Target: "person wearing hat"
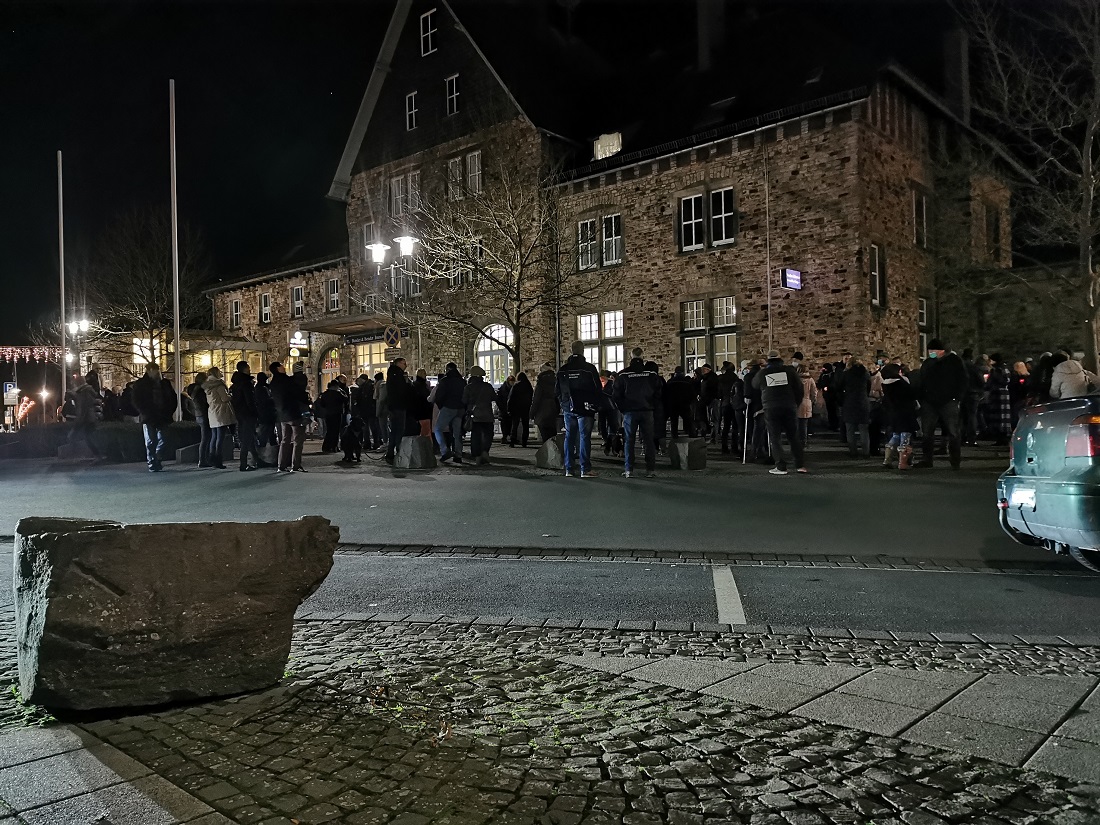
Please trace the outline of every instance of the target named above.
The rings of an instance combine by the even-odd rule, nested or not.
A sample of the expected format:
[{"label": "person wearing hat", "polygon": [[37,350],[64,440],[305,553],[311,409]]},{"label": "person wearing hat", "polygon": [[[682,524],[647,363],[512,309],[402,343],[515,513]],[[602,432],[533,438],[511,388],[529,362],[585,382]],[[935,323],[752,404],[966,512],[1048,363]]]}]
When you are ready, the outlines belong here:
[{"label": "person wearing hat", "polygon": [[768,363],[754,376],[754,387],[760,392],[764,418],[770,440],[775,465],[769,472],[774,475],[787,475],[787,467],[782,444],[782,435],[786,434],[793,453],[797,472],[802,473],[808,472],[804,464],[804,451],[798,432],[797,409],[802,400],[804,392],[801,380],[794,368],[784,364],[778,351],[773,350],[768,353]]},{"label": "person wearing hat", "polygon": [[575,341],[572,345],[572,354],[563,365],[557,376],[556,392],[565,422],[564,471],[566,476],[573,476],[573,453],[577,450],[580,478],[598,477],[591,467],[591,433],[595,416],[603,401],[601,381],[597,368],[585,360],[583,342]]},{"label": "person wearing hat", "polygon": [[953,469],[959,469],[961,461],[960,405],[969,387],[969,380],[964,362],[957,353],[947,350],[942,340],[935,338],[928,343],[928,357],[921,366],[919,374],[919,398],[921,402],[922,458],[917,467],[932,467],[935,442],[934,432],[938,423],[948,438],[948,448],[950,463]]},{"label": "person wearing hat", "polygon": [[494,415],[493,408],[495,393],[492,385],[485,381],[485,369],[475,365],[470,370],[470,379],[463,392],[463,402],[465,411],[471,423],[471,456],[475,464],[489,464],[488,453],[493,440]]},{"label": "person wearing hat", "polygon": [[[255,389],[249,363],[242,360],[237,363],[235,371],[231,377],[231,387],[230,392],[233,409],[237,420],[237,436],[240,448],[239,471],[250,471],[267,465],[260,457],[256,443],[258,416]],[[254,458],[254,465],[249,465],[248,456],[251,451]]]},{"label": "person wearing hat", "polygon": [[273,362],[270,366],[272,375],[270,383],[272,396],[276,410],[276,418],[280,428],[279,450],[276,474],[304,471],[301,464],[306,428],[305,414],[310,404],[310,398],[302,380],[296,380],[299,376],[304,379],[304,369],[298,369],[302,362],[295,364],[295,377],[287,375],[284,366],[279,362]]}]

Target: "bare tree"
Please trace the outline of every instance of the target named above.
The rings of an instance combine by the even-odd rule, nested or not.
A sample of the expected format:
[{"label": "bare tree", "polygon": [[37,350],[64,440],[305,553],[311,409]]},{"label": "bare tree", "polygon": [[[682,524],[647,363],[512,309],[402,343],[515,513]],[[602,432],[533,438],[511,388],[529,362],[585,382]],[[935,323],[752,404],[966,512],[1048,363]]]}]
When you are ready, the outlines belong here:
[{"label": "bare tree", "polygon": [[1048,0],[1042,3],[1024,3],[1005,0],[960,0],[959,7],[976,47],[978,76],[974,101],[974,112],[1034,174],[1014,181],[1021,217],[1021,238],[1030,244],[1070,246],[1077,251],[1077,264],[1073,279],[1073,293],[1085,319],[1084,340],[1087,365],[1097,369],[1097,325],[1100,320],[1100,275],[1094,257],[1100,225],[1100,0]]}]

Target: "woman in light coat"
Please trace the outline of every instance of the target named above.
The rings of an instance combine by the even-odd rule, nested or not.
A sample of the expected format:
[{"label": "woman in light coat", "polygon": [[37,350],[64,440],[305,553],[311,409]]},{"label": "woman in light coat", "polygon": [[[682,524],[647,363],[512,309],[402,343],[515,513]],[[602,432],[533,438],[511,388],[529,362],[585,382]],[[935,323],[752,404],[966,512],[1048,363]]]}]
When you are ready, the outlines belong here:
[{"label": "woman in light coat", "polygon": [[813,410],[818,398],[818,389],[815,381],[810,375],[809,370],[806,364],[800,363],[797,368],[797,373],[803,385],[803,398],[797,410],[798,426],[798,433],[804,450],[808,444],[809,423],[813,415]]},{"label": "woman in light coat", "polygon": [[1049,397],[1054,400],[1084,396],[1090,394],[1090,388],[1098,384],[1097,377],[1083,367],[1081,363],[1071,358],[1065,353],[1058,353],[1067,356],[1065,360],[1055,366],[1052,373]]},{"label": "woman in light coat", "polygon": [[236,418],[232,404],[231,396],[220,371],[216,366],[208,370],[208,380],[202,385],[207,398],[209,423],[211,432],[209,462],[215,468],[226,469],[222,454],[224,440],[230,426],[236,424]]}]

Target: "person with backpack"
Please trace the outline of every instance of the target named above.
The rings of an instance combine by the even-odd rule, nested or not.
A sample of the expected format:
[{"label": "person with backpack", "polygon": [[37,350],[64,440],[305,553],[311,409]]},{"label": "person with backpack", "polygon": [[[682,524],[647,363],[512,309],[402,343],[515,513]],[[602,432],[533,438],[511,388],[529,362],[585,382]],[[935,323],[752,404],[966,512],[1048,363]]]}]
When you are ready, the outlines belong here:
[{"label": "person with backpack", "polygon": [[782,435],[786,435],[790,444],[798,473],[808,473],[804,460],[804,451],[798,434],[797,409],[803,398],[804,392],[802,383],[795,368],[784,364],[778,351],[771,350],[766,365],[758,371],[752,382],[760,394],[764,420],[770,441],[775,465],[768,473],[775,475],[787,475],[787,467],[782,444]]},{"label": "person with backpack", "polygon": [[563,365],[557,376],[556,393],[565,420],[564,471],[566,476],[573,476],[573,450],[577,450],[580,478],[599,477],[591,468],[591,436],[594,418],[603,400],[601,383],[598,369],[584,358],[584,343],[576,340],[572,345],[572,354]]},{"label": "person with backpack", "polygon": [[211,436],[211,432],[209,424],[209,406],[207,397],[203,386],[207,380],[208,376],[206,372],[199,372],[194,375],[196,380],[186,388],[185,394],[190,400],[191,411],[200,429],[200,439],[198,449],[198,468],[210,468],[209,451]]},{"label": "person with backpack", "polygon": [[[439,411],[434,426],[433,433],[441,453],[440,463],[445,463],[450,460],[462,464],[462,424],[466,409],[464,397],[467,383],[459,371],[456,363],[449,362],[443,377],[436,386],[434,402]],[[449,441],[446,433],[450,434]]]}]

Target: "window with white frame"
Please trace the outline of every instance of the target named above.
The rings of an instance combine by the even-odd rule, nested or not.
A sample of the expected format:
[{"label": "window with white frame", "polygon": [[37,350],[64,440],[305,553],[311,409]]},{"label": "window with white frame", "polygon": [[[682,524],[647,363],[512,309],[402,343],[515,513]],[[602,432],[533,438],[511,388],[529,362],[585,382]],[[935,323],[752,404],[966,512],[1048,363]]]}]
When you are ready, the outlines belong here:
[{"label": "window with white frame", "polygon": [[689,375],[696,369],[700,368],[707,362],[706,343],[706,336],[690,336],[683,339],[684,365],[686,371]]},{"label": "window with white frame", "polygon": [[928,303],[927,298],[922,297],[918,297],[917,320],[918,327],[926,327],[928,324]]},{"label": "window with white frame", "polygon": [[406,180],[405,176],[398,176],[391,179],[390,192],[390,212],[392,217],[399,217],[405,213],[406,209]]},{"label": "window with white frame", "polygon": [[878,244],[872,243],[869,248],[870,299],[872,306],[885,307],[887,296],[886,271],[886,256],[884,247]]},{"label": "window with white frame", "polygon": [[463,184],[462,158],[452,158],[448,160],[447,175],[447,186],[448,200],[452,201],[456,201],[463,198]]},{"label": "window with white frame", "polygon": [[914,236],[913,234],[914,245],[921,248],[927,248],[927,198],[926,194],[914,188],[913,193],[913,218]]},{"label": "window with white frame", "polygon": [[381,342],[355,345],[355,361],[359,374],[365,374],[372,377],[378,372],[385,372],[388,366],[385,356],[386,343]]},{"label": "window with white frame", "polygon": [[375,226],[373,222],[367,222],[363,224],[361,234],[361,247],[364,252],[364,261],[369,260],[369,252],[368,247],[375,242]]},{"label": "window with white frame", "polygon": [[625,366],[624,317],[623,310],[608,310],[602,312],[590,313],[578,316],[577,321],[578,340],[585,344],[584,355],[585,359],[599,368],[617,372]]},{"label": "window with white frame", "polygon": [[922,360],[928,357],[928,332],[920,332],[918,338],[918,344],[919,356]]},{"label": "window with white frame", "polygon": [[417,101],[417,92],[414,91],[406,95],[406,127],[407,131],[411,131],[417,128],[417,116],[418,112]]},{"label": "window with white frame", "polygon": [[681,249],[685,251],[704,248],[704,240],[703,197],[701,194],[682,198],[680,204],[680,225]]},{"label": "window with white frame", "polygon": [[411,270],[406,267],[404,261],[398,261],[391,265],[390,269],[391,283],[391,291],[394,296],[400,298],[409,298],[416,297],[421,294],[419,274],[415,270]]},{"label": "window with white frame", "polygon": [[615,214],[602,217],[603,241],[602,250],[603,254],[602,261],[603,265],[607,265],[621,263],[623,252],[621,215]]},{"label": "window with white frame", "polygon": [[689,330],[706,329],[705,303],[702,300],[682,302],[682,329]]},{"label": "window with white frame", "polygon": [[713,363],[718,370],[725,361],[735,365],[739,363],[737,334],[733,333],[722,333],[713,335]]},{"label": "window with white frame", "polygon": [[588,269],[598,266],[597,250],[596,223],[595,219],[587,219],[578,222],[578,269]]},{"label": "window with white frame", "polygon": [[729,187],[710,192],[710,202],[711,210],[710,217],[711,233],[710,242],[714,245],[728,244],[736,241],[737,221],[737,215],[733,188]]},{"label": "window with white frame", "polygon": [[241,325],[241,303],[240,299],[232,299],[229,303],[229,329],[238,329]]},{"label": "window with white frame", "polygon": [[433,53],[437,50],[435,40],[437,32],[435,17],[437,10],[434,8],[420,16],[420,37],[421,53],[423,57]]},{"label": "window with white frame", "polygon": [[470,245],[470,257],[472,265],[470,276],[471,281],[479,279],[483,272],[485,253],[485,248],[481,239],[474,239]]},{"label": "window with white frame", "polygon": [[733,326],[736,322],[736,308],[734,296],[725,296],[713,299],[712,306],[712,325],[718,327]]},{"label": "window with white frame", "polygon": [[259,322],[263,324],[267,324],[271,322],[271,293],[265,292],[260,295],[259,310]]},{"label": "window with white frame", "polygon": [[304,286],[299,285],[291,287],[291,318],[300,318],[304,316]]},{"label": "window with white frame", "polygon": [[408,193],[407,208],[410,213],[421,211],[421,204],[420,170],[414,170],[408,173]]},{"label": "window with white frame", "polygon": [[445,79],[446,114],[449,116],[457,114],[459,105],[458,73]]},{"label": "window with white frame", "polygon": [[327,302],[328,312],[336,311],[340,309],[340,282],[338,278],[327,279]]},{"label": "window with white frame", "polygon": [[482,176],[481,151],[477,150],[466,155],[466,179],[467,189],[470,194],[476,195],[481,193],[482,189]]}]

